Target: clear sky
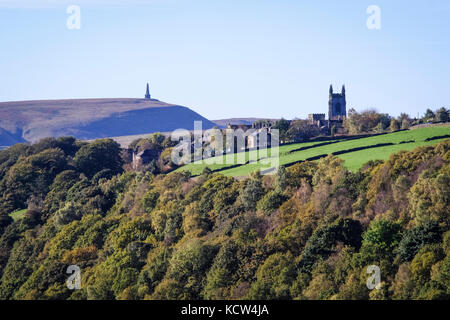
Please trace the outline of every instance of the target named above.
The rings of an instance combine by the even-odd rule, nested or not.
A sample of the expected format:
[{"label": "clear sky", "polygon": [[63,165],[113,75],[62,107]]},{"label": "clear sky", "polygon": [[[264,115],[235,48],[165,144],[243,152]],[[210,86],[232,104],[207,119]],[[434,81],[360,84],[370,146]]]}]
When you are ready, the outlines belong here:
[{"label": "clear sky", "polygon": [[[326,113],[330,83],[339,91],[342,84],[346,85],[347,105],[358,110],[372,108],[394,115],[404,112],[414,116],[428,108],[450,107],[450,0],[409,1],[345,0],[296,1],[280,0],[120,0],[113,1],[89,0],[0,0],[0,101],[77,98],[144,97],[146,82],[150,82],[151,96],[163,101],[187,106],[210,119],[235,117],[304,118],[309,113]],[[69,14],[65,11],[70,3],[81,7],[81,30],[69,30],[65,24]],[[366,11],[369,5],[377,5],[381,10],[381,30],[369,30],[365,23],[370,15]]]}]

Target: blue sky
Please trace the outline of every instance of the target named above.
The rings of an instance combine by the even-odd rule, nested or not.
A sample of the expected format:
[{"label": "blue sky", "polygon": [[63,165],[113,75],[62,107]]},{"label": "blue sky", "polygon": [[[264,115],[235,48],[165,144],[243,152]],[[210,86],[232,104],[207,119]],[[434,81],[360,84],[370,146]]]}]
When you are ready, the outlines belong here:
[{"label": "blue sky", "polygon": [[[323,0],[319,1],[259,0],[130,0],[126,1],[74,0],[0,0],[0,101],[77,98],[144,97],[145,85],[149,81],[152,96],[163,101],[187,106],[210,119],[235,117],[304,118],[309,113],[327,113],[328,91],[330,83],[338,90],[346,84],[348,106],[360,110],[371,108],[394,115],[404,112],[414,116],[428,108],[450,107],[450,1],[406,1]],[[80,5],[81,11],[81,30],[69,30],[66,26],[68,4]],[[378,5],[381,10],[381,30],[370,30],[365,26],[369,15],[365,12],[369,5]]]}]

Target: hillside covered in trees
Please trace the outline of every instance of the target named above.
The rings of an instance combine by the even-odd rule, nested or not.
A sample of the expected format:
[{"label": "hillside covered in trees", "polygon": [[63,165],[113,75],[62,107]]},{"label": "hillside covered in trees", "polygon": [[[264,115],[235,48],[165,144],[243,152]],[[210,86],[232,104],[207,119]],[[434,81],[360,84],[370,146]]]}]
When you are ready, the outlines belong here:
[{"label": "hillside covered in trees", "polygon": [[[450,140],[394,154],[386,161],[370,161],[357,171],[349,171],[338,157],[329,156],[313,162],[307,161],[279,170],[276,175],[261,176],[257,171],[245,179],[239,180],[206,170],[193,180],[188,172],[154,174],[147,170],[138,172],[124,169],[119,145],[111,140],[98,140],[90,144],[70,138],[44,139],[35,145],[18,144],[0,152],[0,299],[450,299]],[[81,269],[81,290],[69,290],[66,285],[67,267],[75,264]],[[377,289],[369,290],[366,284],[368,265],[380,266],[382,280]]]}]

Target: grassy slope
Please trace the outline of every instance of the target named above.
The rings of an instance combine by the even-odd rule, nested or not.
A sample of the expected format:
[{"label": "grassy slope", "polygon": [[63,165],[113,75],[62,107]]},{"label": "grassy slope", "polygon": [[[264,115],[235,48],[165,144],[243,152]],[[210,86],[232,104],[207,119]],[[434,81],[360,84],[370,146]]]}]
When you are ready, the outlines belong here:
[{"label": "grassy slope", "polygon": [[[199,175],[205,167],[209,167],[212,171],[216,170],[221,169],[232,166],[232,165],[237,163],[237,154],[230,154],[216,157],[202,161],[197,161],[186,165],[176,170],[190,171],[194,175]],[[296,144],[284,145],[279,147],[280,156],[285,156],[292,150],[297,149],[301,147],[311,146],[316,144],[323,143],[323,141],[318,142],[313,142]],[[252,159],[257,157],[260,159],[259,151],[245,151],[245,157],[247,162],[252,156]],[[270,149],[266,152],[270,155]],[[215,161],[216,163],[211,164],[212,161]],[[245,168],[250,165],[244,165]],[[243,155],[240,152],[239,156]],[[255,166],[254,164],[249,166]]]},{"label": "grassy slope", "polygon": [[[351,170],[358,170],[365,163],[370,160],[380,159],[383,160],[389,158],[390,154],[403,150],[410,150],[420,146],[435,144],[445,139],[434,140],[427,142],[425,139],[436,136],[441,136],[450,134],[450,126],[437,126],[398,132],[377,136],[352,140],[344,140],[331,144],[294,152],[288,152],[303,147],[322,143],[324,142],[303,143],[280,146],[280,165],[284,165],[316,156],[324,154],[328,154],[342,150],[385,143],[394,143],[394,145],[386,146],[351,152],[339,155],[345,161],[345,165]],[[258,163],[252,164],[248,164],[220,171],[227,176],[244,176],[258,169],[264,169],[269,166]],[[207,166],[214,170],[226,167],[231,165],[209,165],[198,163],[192,163],[181,168],[178,170],[189,170],[194,175],[198,175]],[[414,140],[414,142],[399,144],[400,142]],[[224,157],[216,157],[217,160]],[[246,151],[247,160],[249,155]],[[226,157],[232,157],[235,155],[230,155]]]},{"label": "grassy slope", "polygon": [[23,210],[16,211],[10,214],[10,217],[13,218],[14,221],[16,221],[24,217],[25,213],[26,213],[27,209],[23,209]]}]

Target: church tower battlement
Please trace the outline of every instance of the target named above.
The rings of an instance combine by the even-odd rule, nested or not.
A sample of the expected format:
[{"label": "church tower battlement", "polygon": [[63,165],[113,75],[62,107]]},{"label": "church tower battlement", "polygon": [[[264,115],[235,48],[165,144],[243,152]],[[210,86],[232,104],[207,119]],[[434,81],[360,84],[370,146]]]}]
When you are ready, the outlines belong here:
[{"label": "church tower battlement", "polygon": [[341,121],[345,116],[346,118],[346,100],[345,85],[342,86],[342,90],[341,93],[333,93],[333,89],[332,85],[330,85],[329,96],[329,105],[328,120]]}]

